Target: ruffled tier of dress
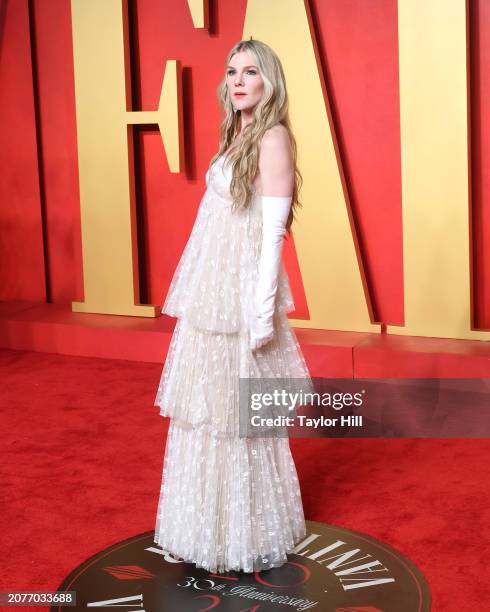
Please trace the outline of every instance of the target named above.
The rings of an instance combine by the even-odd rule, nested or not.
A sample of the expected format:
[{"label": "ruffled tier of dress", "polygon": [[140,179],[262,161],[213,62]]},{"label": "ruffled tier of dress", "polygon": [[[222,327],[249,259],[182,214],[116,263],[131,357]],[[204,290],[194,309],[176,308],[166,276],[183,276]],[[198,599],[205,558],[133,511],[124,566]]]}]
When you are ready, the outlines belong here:
[{"label": "ruffled tier of dress", "polygon": [[285,314],[276,313],[274,320],[275,336],[267,345],[253,352],[249,349],[249,332],[231,333],[220,333],[198,330],[185,319],[179,319],[176,324],[154,402],[160,409],[161,414],[222,437],[238,437],[240,433],[240,418],[247,418],[248,407],[244,405],[243,398],[240,394],[240,379],[282,379],[277,386],[291,393],[300,386],[306,393],[312,391],[308,370],[297,340]]},{"label": "ruffled tier of dress", "polygon": [[255,439],[220,439],[201,429],[187,430],[171,421],[168,434],[154,542],[184,561],[213,572],[241,571],[254,572],[281,566],[287,561],[287,555],[307,535],[297,474],[289,446],[289,438]]}]

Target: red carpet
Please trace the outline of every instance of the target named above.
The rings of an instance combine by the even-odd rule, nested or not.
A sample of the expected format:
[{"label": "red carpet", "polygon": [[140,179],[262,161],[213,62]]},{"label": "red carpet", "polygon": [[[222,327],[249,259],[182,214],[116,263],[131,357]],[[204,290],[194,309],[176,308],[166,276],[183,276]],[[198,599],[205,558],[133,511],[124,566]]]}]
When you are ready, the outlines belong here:
[{"label": "red carpet", "polygon": [[[161,364],[80,357],[0,349],[2,426],[4,454],[2,464],[3,511],[0,516],[3,543],[2,558],[4,562],[0,590],[17,589],[54,590],[69,571],[94,553],[120,540],[153,529],[168,421],[152,405],[161,371]],[[384,439],[294,439],[290,440],[300,479],[306,518],[351,528],[385,541],[412,559],[426,576],[432,593],[434,611],[461,612],[486,609],[490,596],[490,587],[486,581],[489,537],[490,440]]]}]

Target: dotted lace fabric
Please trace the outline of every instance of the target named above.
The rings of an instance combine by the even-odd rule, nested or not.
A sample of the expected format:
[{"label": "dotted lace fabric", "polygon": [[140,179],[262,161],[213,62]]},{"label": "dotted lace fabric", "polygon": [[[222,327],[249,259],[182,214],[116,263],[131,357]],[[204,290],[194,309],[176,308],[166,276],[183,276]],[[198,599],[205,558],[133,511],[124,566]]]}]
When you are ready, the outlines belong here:
[{"label": "dotted lace fabric", "polygon": [[[194,226],[173,277],[161,312],[174,317],[187,318],[195,328],[212,331],[233,332],[247,328],[248,318],[252,303],[253,291],[257,281],[262,235],[262,200],[259,194],[255,193],[250,206],[235,213],[231,212],[232,201],[228,191],[231,178],[231,168],[221,156],[209,169],[206,175],[207,188],[199,206]],[[281,261],[276,299],[277,312],[290,312],[295,308],[286,271]]]},{"label": "dotted lace fabric", "polygon": [[295,308],[287,275],[281,263],[274,319],[275,334],[272,341],[253,353],[249,348],[248,318],[257,277],[262,235],[261,198],[255,193],[250,208],[232,213],[230,193],[231,169],[221,156],[206,173],[207,189],[201,201],[191,234],[175,272],[162,311],[178,318],[162,373],[154,404],[160,407],[160,415],[171,417],[165,452],[154,539],[162,548],[185,561],[213,572],[241,571],[252,572],[282,566],[297,543],[306,536],[306,528],[298,478],[287,437],[269,438],[240,438],[238,434],[239,378],[309,378],[309,371],[286,314]]}]

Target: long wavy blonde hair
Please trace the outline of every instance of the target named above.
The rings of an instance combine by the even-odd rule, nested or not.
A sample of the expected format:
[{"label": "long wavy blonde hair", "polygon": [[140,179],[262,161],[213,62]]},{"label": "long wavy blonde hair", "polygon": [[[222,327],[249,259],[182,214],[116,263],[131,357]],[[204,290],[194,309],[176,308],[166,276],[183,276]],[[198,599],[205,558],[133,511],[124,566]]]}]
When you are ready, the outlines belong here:
[{"label": "long wavy blonde hair", "polygon": [[[220,156],[226,154],[233,170],[233,174],[230,186],[234,210],[249,206],[254,190],[253,182],[257,173],[260,143],[265,132],[277,124],[283,124],[289,135],[294,166],[294,184],[291,209],[286,226],[287,232],[291,234],[291,225],[296,216],[295,209],[302,206],[298,196],[303,180],[297,165],[297,148],[295,139],[290,126],[288,98],[284,74],[280,60],[274,51],[266,44],[258,40],[251,40],[238,41],[228,53],[225,65],[225,75],[217,90],[217,95],[225,116],[220,128],[220,144],[218,152],[211,161],[211,165]],[[264,84],[262,98],[256,106],[252,123],[245,127],[237,143],[230,149],[240,130],[240,110],[234,111],[227,85],[226,71],[230,61],[234,54],[241,51],[249,51],[255,59]]]}]

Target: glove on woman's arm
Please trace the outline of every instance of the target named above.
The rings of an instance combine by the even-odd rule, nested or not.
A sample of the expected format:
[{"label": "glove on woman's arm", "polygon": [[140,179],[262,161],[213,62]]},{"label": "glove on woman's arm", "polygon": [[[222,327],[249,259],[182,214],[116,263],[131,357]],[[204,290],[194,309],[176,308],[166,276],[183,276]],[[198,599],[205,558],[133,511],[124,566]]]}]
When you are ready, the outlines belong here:
[{"label": "glove on woman's arm", "polygon": [[271,340],[274,334],[273,319],[278,282],[278,277],[280,268],[282,247],[292,200],[292,196],[268,196],[262,195],[262,217],[263,221],[261,253],[259,262],[258,281],[254,298],[254,310],[251,315],[250,328],[250,345],[251,351],[259,348]]}]

